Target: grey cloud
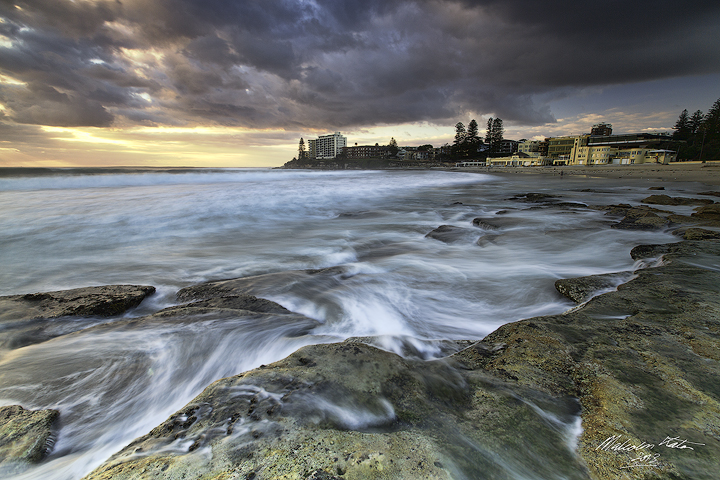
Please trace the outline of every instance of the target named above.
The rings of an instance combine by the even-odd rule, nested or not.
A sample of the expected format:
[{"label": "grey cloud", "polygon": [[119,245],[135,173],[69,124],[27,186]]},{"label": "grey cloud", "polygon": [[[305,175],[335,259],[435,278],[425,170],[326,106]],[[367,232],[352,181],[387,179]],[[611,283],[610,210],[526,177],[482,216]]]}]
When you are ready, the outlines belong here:
[{"label": "grey cloud", "polygon": [[[108,126],[112,123],[113,117],[103,106],[99,101],[87,98],[70,95],[62,93],[55,89],[41,84],[31,84],[28,89],[21,94],[16,94],[4,102],[14,113],[10,118],[18,123],[69,127],[80,126],[95,126],[99,127]],[[0,91],[0,99],[7,96],[4,91]]]},{"label": "grey cloud", "polygon": [[[257,127],[334,128],[413,121],[446,121],[469,113],[491,113],[518,124],[534,125],[556,121],[542,100],[558,91],[720,71],[720,4],[708,2],[680,6],[667,0],[605,3],[521,0],[272,0],[257,2],[229,0],[124,0],[116,2],[63,2],[39,0],[18,3],[22,10],[5,3],[0,8],[0,33],[16,41],[16,48],[0,49],[0,71],[31,85],[49,87],[36,95],[20,89],[0,89],[0,101],[12,108],[14,121],[32,123],[52,121],[57,125],[106,125],[114,121],[147,124],[211,123]],[[161,52],[155,61],[139,66],[122,53],[128,48]],[[138,101],[138,93],[151,93],[154,102]]]}]

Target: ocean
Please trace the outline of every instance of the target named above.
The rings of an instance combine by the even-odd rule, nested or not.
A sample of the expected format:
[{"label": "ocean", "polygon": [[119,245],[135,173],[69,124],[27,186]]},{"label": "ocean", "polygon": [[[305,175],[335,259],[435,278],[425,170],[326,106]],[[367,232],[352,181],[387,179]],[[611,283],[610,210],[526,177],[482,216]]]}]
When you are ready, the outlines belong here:
[{"label": "ocean", "polygon": [[[539,175],[497,175],[433,170],[365,171],[302,171],[265,169],[2,169],[0,180],[0,296],[113,284],[154,285],[158,292],[118,319],[57,319],[55,339],[0,352],[0,405],[18,404],[31,409],[53,408],[60,411],[59,431],[51,456],[16,479],[79,479],[137,437],[144,435],[197,395],[212,381],[277,361],[305,345],[342,341],[353,336],[375,336],[384,349],[401,354],[431,359],[443,355],[442,340],[481,339],[504,323],[534,316],[560,313],[575,306],[553,289],[556,279],[638,269],[628,252],[636,244],[678,241],[672,234],[611,229],[605,212],[582,208],[548,208],[512,198],[530,192],[557,194],[563,202],[636,204],[649,193],[647,182],[594,179],[589,192],[587,179]],[[298,337],[276,325],[256,325],[241,318],[235,321],[95,330],[93,325],[146,315],[178,303],[174,295],[181,288],[207,281],[256,276],[251,292],[319,322],[311,334]],[[295,271],[343,266],[342,278],[329,283],[326,276],[292,276]],[[441,224],[465,228],[449,243],[425,236]],[[668,184],[666,194],[686,193],[694,187]],[[476,217],[497,228],[472,225]],[[690,213],[691,207],[673,207],[680,213]]]}]

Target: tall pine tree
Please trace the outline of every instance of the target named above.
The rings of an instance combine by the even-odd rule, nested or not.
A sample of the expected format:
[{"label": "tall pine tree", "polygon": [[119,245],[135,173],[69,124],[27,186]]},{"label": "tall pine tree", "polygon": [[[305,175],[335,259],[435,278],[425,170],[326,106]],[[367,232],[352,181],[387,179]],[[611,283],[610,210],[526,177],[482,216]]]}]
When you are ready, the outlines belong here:
[{"label": "tall pine tree", "polygon": [[704,118],[703,112],[700,110],[696,110],[692,115],[689,120],[689,126],[691,134],[696,134],[700,131]]},{"label": "tall pine tree", "polygon": [[306,152],[304,139],[301,137],[299,142],[298,151],[298,159],[300,160],[304,160],[307,156]]},{"label": "tall pine tree", "polygon": [[704,140],[700,159],[703,161],[710,160],[716,160],[720,159],[720,99],[717,99],[704,117],[701,129]]},{"label": "tall pine tree", "polygon": [[456,134],[455,132],[455,137],[453,142],[454,146],[460,146],[464,142],[467,135],[466,128],[462,122],[458,122],[455,126]]},{"label": "tall pine tree", "polygon": [[674,131],[673,136],[676,140],[687,141],[691,133],[690,121],[687,109],[684,109],[681,113],[674,127],[673,126]]},{"label": "tall pine tree", "polygon": [[473,145],[477,145],[480,140],[478,133],[478,125],[475,119],[472,119],[469,124],[467,129],[466,136],[466,141]]},{"label": "tall pine tree", "polygon": [[504,130],[503,123],[502,119],[496,117],[493,119],[492,126],[492,137],[491,152],[496,153],[498,152],[503,141]]}]

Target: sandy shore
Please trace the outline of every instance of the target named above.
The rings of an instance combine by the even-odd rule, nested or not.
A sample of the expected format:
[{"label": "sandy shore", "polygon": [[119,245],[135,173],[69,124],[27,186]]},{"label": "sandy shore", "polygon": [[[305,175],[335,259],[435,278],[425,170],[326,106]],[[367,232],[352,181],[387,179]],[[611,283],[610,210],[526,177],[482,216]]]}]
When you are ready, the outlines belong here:
[{"label": "sandy shore", "polygon": [[684,162],[665,165],[657,164],[623,165],[572,166],[550,167],[501,167],[453,168],[454,171],[470,171],[483,173],[523,174],[566,175],[609,178],[646,179],[650,182],[680,181],[687,182],[699,182],[716,186],[720,185],[720,162],[709,162],[704,164],[699,162]]}]

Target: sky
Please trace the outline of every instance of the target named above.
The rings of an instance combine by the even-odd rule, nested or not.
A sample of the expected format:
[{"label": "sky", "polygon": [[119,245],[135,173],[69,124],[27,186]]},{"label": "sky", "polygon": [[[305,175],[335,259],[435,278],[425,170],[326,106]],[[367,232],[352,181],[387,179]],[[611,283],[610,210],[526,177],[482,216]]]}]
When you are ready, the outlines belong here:
[{"label": "sky", "polygon": [[615,133],[670,131],[682,109],[706,111],[720,96],[720,2],[632,1],[583,2],[563,0],[311,0],[0,0],[0,166],[53,167],[92,166],[192,166],[237,167],[278,166],[296,156],[298,142],[340,130],[351,144],[387,144],[393,136],[401,146],[452,143],[455,123],[477,119],[482,132],[489,116],[503,119],[506,138],[516,139],[587,133],[594,123],[610,122]]}]

